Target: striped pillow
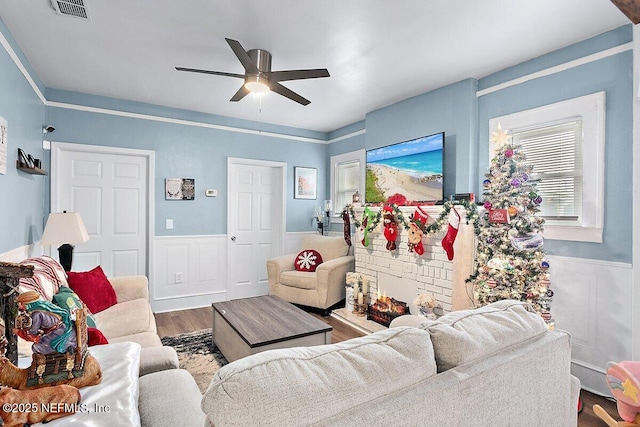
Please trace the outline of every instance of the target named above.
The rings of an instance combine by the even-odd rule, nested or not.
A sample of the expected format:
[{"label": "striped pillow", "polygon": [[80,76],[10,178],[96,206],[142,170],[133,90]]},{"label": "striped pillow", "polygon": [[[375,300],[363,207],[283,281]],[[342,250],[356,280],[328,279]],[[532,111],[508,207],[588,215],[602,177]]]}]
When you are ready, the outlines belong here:
[{"label": "striped pillow", "polygon": [[25,259],[19,264],[24,265],[32,265],[34,269],[33,277],[29,278],[21,278],[19,281],[19,288],[20,292],[24,292],[32,290],[38,292],[42,298],[48,301],[52,301],[54,296],[58,291],[61,286],[67,286],[67,277],[65,272],[61,265],[55,260],[47,256],[40,256],[40,257]]}]

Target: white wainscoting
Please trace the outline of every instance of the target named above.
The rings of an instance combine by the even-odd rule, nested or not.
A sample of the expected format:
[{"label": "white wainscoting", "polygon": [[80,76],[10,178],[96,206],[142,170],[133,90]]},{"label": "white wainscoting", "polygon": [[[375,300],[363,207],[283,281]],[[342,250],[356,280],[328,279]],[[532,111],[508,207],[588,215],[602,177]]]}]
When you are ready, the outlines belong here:
[{"label": "white wainscoting", "polygon": [[[154,279],[150,287],[151,303],[154,313],[188,309],[209,306],[214,302],[227,301],[227,266],[228,240],[226,235],[210,235],[206,236],[163,236],[155,238],[155,258]],[[284,233],[282,254],[299,253],[301,242],[303,237],[312,233],[306,232]],[[182,283],[176,283],[176,273],[181,273]]]},{"label": "white wainscoting", "polygon": [[212,236],[201,236],[155,237],[155,245],[154,280],[151,286],[151,304],[154,312],[164,312],[209,306],[214,302],[227,300],[227,240],[226,235],[214,235]]},{"label": "white wainscoting", "polygon": [[[0,261],[5,262],[18,263],[25,259],[32,257],[34,253],[35,245],[28,245],[19,247],[7,252],[0,254]],[[38,248],[42,248],[39,245]]]},{"label": "white wainscoting", "polygon": [[[554,256],[548,256],[551,267],[551,280],[554,297],[551,311],[556,323],[556,327],[570,333],[572,338],[572,373],[580,379],[583,388],[599,394],[611,395],[605,380],[606,365],[608,361],[632,360],[632,338],[633,334],[632,315],[632,304],[633,270],[631,264]],[[539,358],[544,364],[544,354]]]},{"label": "white wainscoting", "polygon": [[316,232],[289,232],[285,234],[283,240],[282,249],[282,255],[286,254],[299,253],[301,249],[302,240],[305,236],[319,234]]}]

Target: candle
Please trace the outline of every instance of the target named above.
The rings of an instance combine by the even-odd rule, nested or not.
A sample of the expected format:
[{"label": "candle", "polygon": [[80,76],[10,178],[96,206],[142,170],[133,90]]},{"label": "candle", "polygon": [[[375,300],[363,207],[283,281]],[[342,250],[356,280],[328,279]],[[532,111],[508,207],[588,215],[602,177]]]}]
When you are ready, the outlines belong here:
[{"label": "candle", "polygon": [[358,302],[359,304],[363,304],[363,294],[361,291],[358,295]]},{"label": "candle", "polygon": [[362,290],[363,294],[367,294],[368,292],[368,283],[366,277],[363,277],[362,282]]},{"label": "candle", "polygon": [[355,283],[353,288],[355,289],[353,291],[354,295],[358,295],[359,291],[359,287],[358,283]]}]

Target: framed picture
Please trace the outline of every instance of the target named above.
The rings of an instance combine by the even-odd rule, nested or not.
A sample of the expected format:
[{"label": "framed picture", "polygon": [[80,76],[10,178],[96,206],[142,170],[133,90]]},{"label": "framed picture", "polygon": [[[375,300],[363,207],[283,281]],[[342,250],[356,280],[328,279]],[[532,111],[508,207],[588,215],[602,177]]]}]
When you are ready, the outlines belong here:
[{"label": "framed picture", "polygon": [[165,200],[195,200],[195,179],[181,178],[165,178]]},{"label": "framed picture", "polygon": [[316,193],[317,187],[317,169],[304,167],[294,167],[294,198],[299,199],[316,199],[317,197]]}]

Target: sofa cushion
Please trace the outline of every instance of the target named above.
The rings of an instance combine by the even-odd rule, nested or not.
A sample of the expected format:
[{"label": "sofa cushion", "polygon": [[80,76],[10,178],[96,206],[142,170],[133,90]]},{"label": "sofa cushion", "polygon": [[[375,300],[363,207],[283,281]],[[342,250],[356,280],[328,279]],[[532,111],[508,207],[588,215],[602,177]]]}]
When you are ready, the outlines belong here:
[{"label": "sofa cushion", "polygon": [[303,289],[311,290],[316,289],[317,280],[316,278],[317,276],[315,272],[311,272],[297,271],[293,270],[291,271],[286,271],[281,273],[280,278],[280,284],[292,287]]},{"label": "sofa cushion", "polygon": [[536,313],[528,303],[512,300],[503,300],[477,309],[456,311],[447,314],[435,321],[425,321],[417,326],[429,332],[434,350],[439,373],[465,363],[471,362],[482,357],[545,333],[549,330],[540,315]]},{"label": "sofa cushion", "polygon": [[95,314],[96,321],[101,331],[107,338],[110,342],[114,342],[112,338],[120,337],[145,332],[157,332],[155,321],[148,302],[143,299],[137,299],[135,300],[119,303]]},{"label": "sofa cushion", "polygon": [[60,287],[67,285],[67,277],[65,272],[61,265],[55,260],[47,256],[39,256],[41,257],[29,258],[24,260],[19,264],[24,265],[30,265],[34,267],[33,276],[29,278],[23,278],[19,279],[19,288],[22,293],[30,290],[38,292],[45,300],[52,301],[53,297],[58,291]]},{"label": "sofa cushion", "polygon": [[194,379],[185,369],[171,369],[145,375],[139,378],[139,405],[140,421],[142,426],[164,427],[185,426],[203,426],[208,424],[200,407],[201,393]]},{"label": "sofa cushion", "polygon": [[215,425],[292,425],[321,423],[326,418],[417,383],[436,374],[433,349],[427,332],[414,328],[394,328],[331,345],[292,348],[267,351],[240,359],[223,367],[217,371],[202,400],[202,408]]},{"label": "sofa cushion", "polygon": [[96,266],[95,268],[87,272],[68,272],[68,279],[69,287],[76,292],[92,313],[96,314],[116,304],[117,300],[115,291],[100,266]]},{"label": "sofa cushion", "polygon": [[305,249],[300,252],[296,257],[295,263],[295,267],[296,271],[315,272],[318,265],[320,265],[323,261],[321,254],[317,251],[312,249]]},{"label": "sofa cushion", "polygon": [[339,257],[346,256],[349,250],[349,247],[342,236],[328,236],[310,235],[303,238],[301,250],[312,248],[320,253],[324,262],[326,262]]},{"label": "sofa cushion", "polygon": [[160,338],[156,332],[142,332],[135,334],[109,338],[110,343],[129,342],[133,342],[139,344],[143,349],[146,348],[159,347],[163,345]]}]

